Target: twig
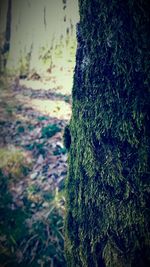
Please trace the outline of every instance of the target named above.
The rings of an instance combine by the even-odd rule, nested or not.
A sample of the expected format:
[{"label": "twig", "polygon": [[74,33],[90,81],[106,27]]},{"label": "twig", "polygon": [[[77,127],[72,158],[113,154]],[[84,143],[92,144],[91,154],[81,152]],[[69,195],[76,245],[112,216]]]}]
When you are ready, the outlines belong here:
[{"label": "twig", "polygon": [[32,240],[38,236],[36,233],[34,236],[33,236],[28,240],[26,245],[23,251],[23,255],[27,249],[29,244]]}]

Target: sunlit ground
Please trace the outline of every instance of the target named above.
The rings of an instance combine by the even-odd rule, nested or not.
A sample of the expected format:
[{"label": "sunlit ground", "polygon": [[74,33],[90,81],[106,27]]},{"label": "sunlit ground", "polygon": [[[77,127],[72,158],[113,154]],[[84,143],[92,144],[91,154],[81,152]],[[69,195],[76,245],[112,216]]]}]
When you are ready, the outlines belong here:
[{"label": "sunlit ground", "polygon": [[18,91],[18,94],[16,95],[16,99],[23,105],[27,107],[33,107],[31,108],[40,112],[44,115],[48,115],[52,117],[55,117],[59,119],[64,119],[69,120],[71,115],[71,105],[62,99],[63,100],[59,100],[55,99],[55,95],[59,97],[64,96],[71,96],[72,85],[73,81],[73,69],[70,70],[65,72],[61,70],[55,68],[51,75],[46,79],[44,76],[43,78],[39,80],[35,80],[23,79],[19,81],[19,86],[24,88],[24,92],[25,92],[27,87],[28,88],[34,90],[43,91],[47,91],[50,93],[54,94],[54,99],[49,98],[45,99],[34,99],[28,96],[24,95]]},{"label": "sunlit ground", "polygon": [[41,100],[31,100],[31,102],[28,102],[27,106],[30,105],[28,106],[32,105],[32,108],[35,109],[40,112],[44,115],[47,115],[58,118],[59,119],[65,119],[69,120],[71,112],[71,109],[70,104],[66,103],[63,101]]},{"label": "sunlit ground", "polygon": [[58,67],[53,69],[52,73],[46,76],[44,75],[42,78],[42,80],[37,80],[35,81],[26,79],[24,80],[20,80],[20,85],[22,86],[26,86],[27,88],[31,88],[36,90],[38,89],[47,90],[51,89],[55,89],[56,92],[59,92],[68,95],[68,94],[70,95],[71,94],[73,79],[73,66],[72,68],[65,71],[66,70],[61,70]]}]

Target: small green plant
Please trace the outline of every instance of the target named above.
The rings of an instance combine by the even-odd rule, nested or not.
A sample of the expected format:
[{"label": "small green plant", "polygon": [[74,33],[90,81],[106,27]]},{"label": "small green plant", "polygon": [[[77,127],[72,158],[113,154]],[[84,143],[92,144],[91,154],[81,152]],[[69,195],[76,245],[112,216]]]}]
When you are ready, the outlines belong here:
[{"label": "small green plant", "polygon": [[26,159],[26,156],[23,151],[13,146],[10,147],[0,148],[0,168],[3,174],[7,176],[10,180],[14,180],[15,181],[24,177],[28,172],[30,170],[31,164],[28,163]]},{"label": "small green plant", "polygon": [[29,125],[28,127],[29,131],[33,131],[35,129],[34,125]]},{"label": "small green plant", "polygon": [[7,114],[11,116],[13,113],[13,107],[11,105],[7,104],[5,109]]},{"label": "small green plant", "polygon": [[31,151],[34,150],[35,150],[35,152],[37,155],[42,154],[44,156],[45,156],[45,152],[46,152],[45,148],[44,144],[45,146],[45,142],[40,143],[35,141],[36,142],[34,142],[30,144],[25,146],[27,150]]},{"label": "small green plant", "polygon": [[51,200],[48,212],[36,214],[32,218],[27,220],[28,225],[29,223],[28,238],[23,246],[24,256],[24,262],[28,262],[29,266],[38,266],[39,263],[42,266],[53,266],[57,267],[66,266],[65,262],[64,253],[64,247],[63,224],[63,218],[61,213],[55,205],[54,198],[53,201]]},{"label": "small green plant", "polygon": [[61,131],[61,129],[55,124],[49,124],[49,125],[42,128],[42,138],[49,138],[56,134],[56,133]]},{"label": "small green plant", "polygon": [[4,174],[2,170],[0,168],[0,266],[8,266],[6,267],[13,266],[17,266],[19,260],[18,255],[19,250],[19,245],[21,242],[22,238],[26,232],[27,228],[25,224],[25,220],[27,216],[26,212],[20,208],[16,208],[14,210],[12,207],[13,199],[12,201],[12,196],[9,190],[9,178],[5,175]]},{"label": "small green plant", "polygon": [[18,126],[17,131],[19,133],[23,133],[25,130],[26,129],[22,126]]},{"label": "small green plant", "polygon": [[[41,266],[46,267],[52,266],[57,267],[66,266],[64,254],[64,238],[63,234],[64,216],[64,208],[63,203],[64,195],[63,190],[60,192],[44,192],[40,194],[40,189],[37,184],[29,184],[23,197],[23,207],[17,206],[12,197],[11,188],[11,181],[16,182],[24,175],[23,170],[26,166],[26,162],[22,151],[14,147],[0,149],[0,266],[10,267],[26,267],[24,266],[35,267]],[[47,204],[46,207],[42,206],[43,202]],[[34,202],[34,209],[33,207]]]},{"label": "small green plant", "polygon": [[48,117],[46,116],[39,116],[37,117],[38,121],[41,121],[48,120]]},{"label": "small green plant", "polygon": [[[26,205],[22,208],[18,207],[12,208],[12,204],[13,202],[11,194],[9,190],[9,181],[8,177],[3,174],[1,170],[0,171],[0,233],[0,266],[11,267],[26,267],[24,266],[32,267],[36,267],[40,266],[47,267],[51,266],[58,267],[65,267],[66,265],[64,254],[64,237],[63,233],[64,217],[64,210],[61,206],[61,201],[64,195],[56,191],[56,193],[45,193],[44,198],[48,200],[49,206],[45,209],[40,208],[34,212],[31,208],[32,201],[26,197]],[[38,189],[34,187],[30,187],[28,191],[34,193]]]},{"label": "small green plant", "polygon": [[52,153],[55,155],[66,154],[67,152],[66,148],[64,147],[60,147],[56,148],[56,150]]}]

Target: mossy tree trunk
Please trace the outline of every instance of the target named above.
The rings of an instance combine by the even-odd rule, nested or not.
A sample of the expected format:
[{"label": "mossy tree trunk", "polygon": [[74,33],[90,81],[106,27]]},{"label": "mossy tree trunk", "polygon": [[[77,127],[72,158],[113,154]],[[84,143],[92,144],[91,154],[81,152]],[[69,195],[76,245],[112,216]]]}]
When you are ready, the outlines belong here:
[{"label": "mossy tree trunk", "polygon": [[77,31],[78,45],[77,51],[73,90],[72,94],[73,98],[72,117],[69,125],[71,140],[71,145],[69,151],[69,171],[66,185],[67,189],[66,241],[66,256],[69,267],[143,267],[150,266],[150,192],[149,187],[150,169],[148,163],[150,159],[149,146],[150,137],[149,132],[149,121],[150,93],[148,88],[150,73],[149,57],[150,37],[149,31],[150,27],[149,20],[150,16],[148,1],[142,0],[119,1],[115,0],[79,0],[80,20]]}]

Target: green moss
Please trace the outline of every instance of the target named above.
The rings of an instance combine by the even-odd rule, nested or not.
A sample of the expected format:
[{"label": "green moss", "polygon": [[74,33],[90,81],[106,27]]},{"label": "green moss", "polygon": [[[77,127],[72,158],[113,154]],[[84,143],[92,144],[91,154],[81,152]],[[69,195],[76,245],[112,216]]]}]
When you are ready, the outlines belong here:
[{"label": "green moss", "polygon": [[[66,253],[69,267],[79,266],[83,267],[136,266],[141,267],[148,266],[150,262],[148,251],[150,244],[149,213],[149,204],[148,179],[150,172],[148,161],[149,157],[149,111],[150,99],[148,85],[145,81],[148,77],[148,68],[149,64],[148,57],[149,51],[146,40],[149,41],[148,30],[149,21],[146,3],[142,1],[119,2],[115,1],[107,2],[102,0],[86,1],[79,1],[80,13],[80,22],[78,36],[78,46],[72,95],[73,99],[72,116],[69,127],[71,138],[71,143],[68,162],[69,170],[66,184],[67,194],[66,239]],[[136,261],[140,250],[141,259]]]}]

